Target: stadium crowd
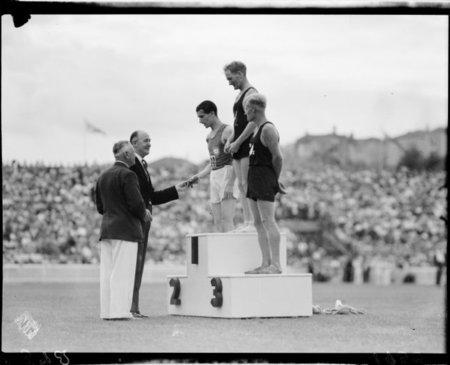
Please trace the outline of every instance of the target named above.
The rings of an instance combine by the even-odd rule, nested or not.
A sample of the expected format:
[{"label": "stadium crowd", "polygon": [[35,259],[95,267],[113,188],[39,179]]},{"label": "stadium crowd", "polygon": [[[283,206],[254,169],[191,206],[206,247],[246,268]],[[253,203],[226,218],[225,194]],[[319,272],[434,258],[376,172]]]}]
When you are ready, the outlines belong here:
[{"label": "stadium crowd", "polygon": [[[289,199],[285,199],[278,208],[280,220],[288,218],[315,219],[321,222],[321,230],[328,234],[323,238],[321,247],[317,247],[317,242],[305,242],[301,240],[293,250],[298,257],[309,258],[318,265],[328,260],[332,262],[327,268],[344,267],[348,260],[365,270],[369,267],[389,265],[394,269],[410,266],[422,266],[433,265],[437,251],[445,251],[447,236],[446,225],[443,219],[447,214],[445,175],[444,171],[431,173],[421,172],[412,172],[405,168],[394,171],[361,170],[348,171],[332,166],[323,166],[319,169],[309,169],[296,174],[289,172],[286,177],[290,190]],[[341,255],[339,265],[336,262],[336,258],[330,257],[322,247],[327,238],[330,243],[337,242],[348,251],[346,255]]]},{"label": "stadium crowd", "polygon": [[[279,198],[277,206],[277,218],[288,235],[288,252],[289,264],[301,263],[325,278],[341,275],[346,266],[354,264],[363,271],[379,262],[396,267],[433,265],[436,250],[446,251],[447,228],[441,217],[447,215],[445,172],[412,172],[404,168],[394,171],[361,170],[349,171],[333,165],[283,172],[282,180],[288,189],[288,194]],[[92,193],[93,186],[101,171],[107,167],[99,165],[49,166],[40,164],[24,165],[14,163],[2,164],[3,180],[3,263],[97,263],[99,258],[97,247],[101,217],[96,211]],[[208,205],[208,180],[204,179],[179,200],[154,208],[148,255],[150,260],[184,262],[185,234],[211,231],[212,218]],[[150,171],[155,189],[161,189],[188,177],[197,171],[199,167],[171,168],[161,166]],[[320,222],[320,232],[316,235],[306,236],[291,226],[287,227],[283,222],[296,220]],[[340,246],[340,254],[331,254],[327,242]],[[235,220],[238,224],[242,219],[239,208]]]}]

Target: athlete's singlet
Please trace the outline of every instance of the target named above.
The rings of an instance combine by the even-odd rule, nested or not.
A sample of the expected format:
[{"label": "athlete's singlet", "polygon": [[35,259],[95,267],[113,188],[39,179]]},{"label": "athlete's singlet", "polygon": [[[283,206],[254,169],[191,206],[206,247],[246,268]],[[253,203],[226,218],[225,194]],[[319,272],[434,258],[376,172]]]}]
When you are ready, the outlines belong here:
[{"label": "athlete's singlet", "polygon": [[248,186],[247,197],[256,200],[274,201],[275,196],[279,190],[278,179],[272,163],[272,154],[268,148],[261,143],[261,134],[263,129],[266,124],[272,124],[271,122],[267,122],[260,126],[256,135],[251,139],[251,143],[249,159]]},{"label": "athlete's singlet", "polygon": [[224,145],[221,140],[222,134],[224,130],[227,126],[226,124],[222,124],[217,131],[213,138],[207,138],[208,150],[209,150],[211,165],[212,170],[216,170],[221,168],[226,165],[231,165],[232,158],[230,154],[224,151]]},{"label": "athlete's singlet", "polygon": [[[249,87],[240,97],[233,105],[234,121],[234,141],[240,136],[246,127],[248,123],[248,121],[244,111],[243,105],[243,101],[247,93],[250,89],[254,89],[253,87]],[[234,159],[240,159],[244,157],[248,157],[249,153],[249,147],[251,136],[249,136],[241,145],[239,149],[233,156]]]},{"label": "athlete's singlet", "polygon": [[251,138],[251,144],[250,142],[251,147],[249,157],[249,166],[268,166],[273,168],[272,161],[272,154],[268,148],[262,144],[261,138],[262,130],[266,124],[274,124],[270,122],[265,122],[267,123],[262,124],[258,130],[256,135]]}]

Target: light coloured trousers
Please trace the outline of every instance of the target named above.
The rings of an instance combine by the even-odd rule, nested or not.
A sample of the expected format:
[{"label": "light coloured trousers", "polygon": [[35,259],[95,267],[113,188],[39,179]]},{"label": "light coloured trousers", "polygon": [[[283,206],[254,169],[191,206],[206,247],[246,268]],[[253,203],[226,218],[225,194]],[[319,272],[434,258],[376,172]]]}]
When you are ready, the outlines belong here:
[{"label": "light coloured trousers", "polygon": [[100,243],[100,314],[101,319],[122,318],[132,318],[130,311],[132,301],[138,243],[120,240],[102,240]]}]

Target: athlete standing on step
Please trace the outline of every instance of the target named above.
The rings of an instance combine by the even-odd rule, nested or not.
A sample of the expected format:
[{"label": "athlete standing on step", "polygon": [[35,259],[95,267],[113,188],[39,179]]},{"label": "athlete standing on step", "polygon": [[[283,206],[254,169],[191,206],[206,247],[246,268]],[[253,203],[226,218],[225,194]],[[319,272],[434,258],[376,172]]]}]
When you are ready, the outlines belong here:
[{"label": "athlete standing on step", "polygon": [[232,126],[222,123],[218,117],[217,107],[212,101],[206,100],[197,106],[196,112],[200,122],[206,128],[210,128],[211,130],[206,139],[207,144],[210,157],[210,161],[206,167],[188,180],[192,185],[199,179],[209,175],[210,179],[210,200],[214,221],[214,225],[215,231],[222,232],[227,232],[233,230],[234,226],[233,220],[238,189],[235,183],[235,175],[232,164],[232,156],[224,151],[224,147],[227,140],[232,133]]},{"label": "athlete standing on step", "polygon": [[285,192],[279,180],[283,163],[283,158],[279,143],[279,135],[275,125],[268,121],[265,114],[266,104],[266,98],[262,95],[257,93],[251,95],[245,100],[244,107],[245,113],[249,121],[254,123],[256,128],[251,140],[251,145],[249,155],[248,188],[247,195],[249,199],[262,256],[262,263],[260,267],[246,272],[246,274],[278,274],[282,272],[280,261],[280,232],[275,219],[275,194]]},{"label": "athlete standing on step", "polygon": [[244,224],[236,230],[241,232],[250,231],[254,231],[252,223],[252,218],[248,199],[246,198],[247,188],[247,179],[249,164],[249,148],[250,139],[255,127],[254,123],[248,121],[243,108],[244,99],[250,95],[257,92],[256,90],[249,82],[246,75],[246,65],[238,61],[234,61],[224,66],[224,71],[226,78],[231,86],[240,91],[236,98],[233,108],[234,118],[234,129],[225,146],[225,151],[231,153],[233,157],[233,166],[238,182],[240,194],[240,201],[243,209],[244,219]]}]

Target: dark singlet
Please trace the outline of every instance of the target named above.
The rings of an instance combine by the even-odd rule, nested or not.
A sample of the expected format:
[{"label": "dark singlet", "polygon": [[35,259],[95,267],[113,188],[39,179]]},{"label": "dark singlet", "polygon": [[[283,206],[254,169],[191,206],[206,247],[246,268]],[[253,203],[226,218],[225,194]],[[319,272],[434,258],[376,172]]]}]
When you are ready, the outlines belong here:
[{"label": "dark singlet", "polygon": [[228,125],[224,124],[219,127],[214,137],[210,138],[207,138],[208,150],[209,150],[211,165],[212,170],[217,170],[227,165],[231,165],[232,158],[230,154],[224,151],[224,145],[221,140],[223,131]]},{"label": "dark singlet", "polygon": [[262,144],[261,138],[262,130],[266,124],[274,124],[270,122],[266,122],[261,125],[257,132],[257,134],[251,137],[249,157],[249,166],[269,166],[273,168],[272,161],[272,154],[268,148]]},{"label": "dark singlet", "polygon": [[[246,95],[250,89],[257,90],[253,87],[249,87],[240,97],[233,105],[234,121],[234,141],[240,136],[245,129],[248,123],[248,121],[244,111],[243,105],[243,101]],[[244,157],[248,157],[249,153],[249,147],[251,136],[249,136],[241,145],[239,149],[233,156],[234,159],[240,159]]]},{"label": "dark singlet", "polygon": [[278,180],[272,162],[272,154],[268,148],[262,144],[261,135],[263,129],[266,124],[273,124],[269,122],[265,122],[257,131],[256,135],[252,136],[249,158],[248,185],[247,197],[254,200],[264,200],[273,202],[278,191]]}]

